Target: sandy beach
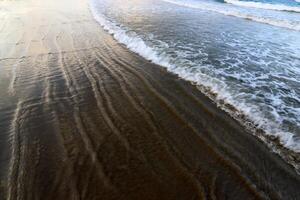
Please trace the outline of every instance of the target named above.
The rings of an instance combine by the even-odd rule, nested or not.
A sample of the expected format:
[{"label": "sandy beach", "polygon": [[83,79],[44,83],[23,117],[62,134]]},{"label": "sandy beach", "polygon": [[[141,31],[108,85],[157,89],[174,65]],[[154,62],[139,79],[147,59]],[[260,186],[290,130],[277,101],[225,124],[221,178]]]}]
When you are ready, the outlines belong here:
[{"label": "sandy beach", "polygon": [[150,62],[131,52],[115,40],[93,19],[88,6],[88,0],[35,0],[11,1],[1,0],[0,5],[0,155],[0,199],[14,200],[55,199],[101,199],[106,200],[115,199],[144,200],[180,199],[300,199],[300,179],[295,170],[259,140],[245,131],[241,125],[222,111],[193,85],[168,72],[163,68]]}]

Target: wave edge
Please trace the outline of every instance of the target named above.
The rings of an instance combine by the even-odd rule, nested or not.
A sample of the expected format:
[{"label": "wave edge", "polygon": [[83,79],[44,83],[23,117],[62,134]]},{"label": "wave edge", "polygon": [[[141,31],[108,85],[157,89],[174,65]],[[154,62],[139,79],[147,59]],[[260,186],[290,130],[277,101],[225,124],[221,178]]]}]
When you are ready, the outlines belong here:
[{"label": "wave edge", "polygon": [[269,18],[256,16],[255,15],[247,14],[240,12],[236,11],[232,11],[220,9],[215,8],[207,4],[199,5],[187,3],[171,0],[162,0],[162,1],[180,6],[188,7],[191,8],[204,10],[214,12],[228,16],[231,16],[245,19],[274,26],[278,27],[285,28],[297,31],[300,31],[300,23],[296,23],[290,22],[286,20],[277,20]]},{"label": "wave edge", "polygon": [[[130,50],[158,65],[167,68],[167,70],[190,82],[196,83],[199,90],[207,96],[219,106],[223,110],[239,122],[250,132],[262,140],[269,146],[271,150],[277,153],[287,160],[287,162],[294,166],[297,172],[300,174],[300,165],[293,160],[289,160],[289,156],[281,152],[287,152],[287,151],[294,155],[294,154],[298,155],[300,152],[300,144],[294,139],[295,135],[289,132],[284,132],[279,129],[275,132],[264,130],[259,122],[266,119],[260,119],[259,116],[249,116],[249,108],[245,107],[242,109],[233,102],[229,102],[230,97],[226,96],[225,91],[218,91],[218,87],[208,83],[205,85],[198,79],[182,72],[182,70],[176,70],[178,68],[170,63],[167,57],[162,58],[152,47],[146,45],[146,43],[140,38],[136,36],[134,37],[127,34],[126,31],[116,24],[107,19],[104,15],[98,12],[95,5],[96,4],[95,0],[90,0],[90,9],[95,20],[110,34],[120,43],[125,45]],[[239,109],[232,110],[231,107]]]}]

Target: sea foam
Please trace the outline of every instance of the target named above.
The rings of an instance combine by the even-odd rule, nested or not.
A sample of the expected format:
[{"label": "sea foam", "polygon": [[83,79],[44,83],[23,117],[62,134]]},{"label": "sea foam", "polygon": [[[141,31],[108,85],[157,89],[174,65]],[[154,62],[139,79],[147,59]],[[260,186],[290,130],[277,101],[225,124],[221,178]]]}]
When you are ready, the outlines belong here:
[{"label": "sea foam", "polygon": [[240,6],[247,7],[263,9],[271,10],[282,11],[296,12],[300,12],[300,8],[299,7],[283,5],[284,4],[272,4],[257,2],[246,1],[232,0],[223,0],[227,3],[228,3]]},{"label": "sea foam", "polygon": [[[90,0],[90,8],[94,17],[102,27],[112,35],[119,42],[127,46],[127,48],[145,58],[152,61],[154,63],[167,68],[171,72],[176,74],[184,79],[195,83],[204,88],[203,92],[210,96],[210,94],[214,94],[214,101],[222,108],[238,120],[240,114],[244,115],[249,122],[253,123],[253,127],[262,128],[265,132],[266,135],[272,136],[278,138],[280,143],[285,147],[295,152],[300,152],[300,144],[294,140],[294,134],[287,132],[281,130],[279,125],[275,122],[270,121],[266,119],[254,110],[259,110],[254,104],[252,108],[242,102],[235,100],[224,83],[216,79],[200,73],[196,74],[188,69],[180,67],[170,63],[167,55],[161,56],[154,48],[149,46],[139,37],[135,33],[133,37],[132,34],[128,34],[129,30],[119,25],[108,19],[97,10],[97,0]],[[241,114],[233,113],[220,104],[219,102],[225,102],[225,104],[234,106]]]},{"label": "sea foam", "polygon": [[[258,16],[254,14],[246,13],[239,11],[236,9],[221,8],[217,7],[216,6],[209,3],[202,2],[198,4],[197,2],[184,1],[172,0],[163,0],[163,1],[181,6],[183,6],[191,8],[198,9],[215,12],[225,15],[230,16],[241,18],[254,21],[256,22],[263,23],[275,26],[280,27],[286,28],[298,31],[300,31],[300,23],[282,19],[281,20],[267,17],[264,17]],[[228,1],[233,1],[231,0],[225,0]]]}]

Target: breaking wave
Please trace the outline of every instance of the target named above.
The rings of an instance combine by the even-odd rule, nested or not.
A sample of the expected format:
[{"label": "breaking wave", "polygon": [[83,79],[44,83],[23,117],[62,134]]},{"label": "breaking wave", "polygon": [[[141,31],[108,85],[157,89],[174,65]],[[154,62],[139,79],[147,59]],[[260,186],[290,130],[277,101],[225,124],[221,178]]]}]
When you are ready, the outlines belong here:
[{"label": "breaking wave", "polygon": [[273,4],[257,2],[246,1],[232,0],[223,0],[227,3],[228,3],[240,6],[254,8],[265,9],[270,10],[283,11],[296,12],[300,12],[300,8],[299,7],[283,5],[284,4]]},{"label": "breaking wave", "polygon": [[[291,21],[282,19],[277,19],[266,17],[259,16],[251,13],[245,13],[236,9],[220,8],[214,5],[207,3],[203,3],[202,1],[199,5],[197,2],[182,1],[174,0],[163,0],[163,1],[181,6],[183,6],[198,9],[215,12],[229,16],[232,16],[241,18],[267,24],[275,26],[280,27],[286,28],[298,31],[300,31],[300,22]],[[225,0],[230,2],[233,0]],[[233,1],[236,2],[238,1]]]},{"label": "breaking wave", "polygon": [[[170,71],[189,81],[194,82],[205,89],[201,90],[211,97],[214,93],[214,99],[217,103],[222,102],[223,106],[230,105],[234,106],[236,108],[235,113],[231,113],[237,118],[242,115],[249,121],[253,123],[253,127],[259,128],[264,130],[266,135],[278,138],[281,144],[285,147],[295,152],[300,152],[300,144],[294,140],[294,134],[280,130],[279,125],[266,119],[258,113],[253,112],[253,110],[259,110],[259,108],[255,108],[254,104],[252,108],[242,102],[236,101],[232,97],[232,95],[228,90],[225,84],[215,78],[199,73],[195,73],[188,69],[170,63],[168,56],[164,55],[162,56],[154,48],[147,45],[144,40],[136,35],[132,36],[132,31],[126,30],[126,28],[111,21],[101,14],[96,8],[95,4],[96,4],[95,0],[90,1],[90,8],[94,17],[104,29],[114,36],[113,37],[121,43],[127,46],[127,48],[158,65],[165,67]],[[222,108],[230,113],[230,110],[229,110],[224,107]]]}]

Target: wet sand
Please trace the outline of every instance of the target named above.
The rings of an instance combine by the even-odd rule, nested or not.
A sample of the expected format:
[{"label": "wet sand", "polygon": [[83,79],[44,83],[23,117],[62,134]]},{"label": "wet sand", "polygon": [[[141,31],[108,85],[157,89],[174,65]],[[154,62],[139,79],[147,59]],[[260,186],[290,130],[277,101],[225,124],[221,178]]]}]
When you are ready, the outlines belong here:
[{"label": "wet sand", "polygon": [[0,199],[44,199],[119,199],[239,199],[300,199],[300,179],[293,169],[257,139],[247,132],[234,120],[219,109],[194,86],[131,52],[119,44],[96,23],[89,12],[87,0],[31,0],[26,1],[0,1],[0,154]]}]

